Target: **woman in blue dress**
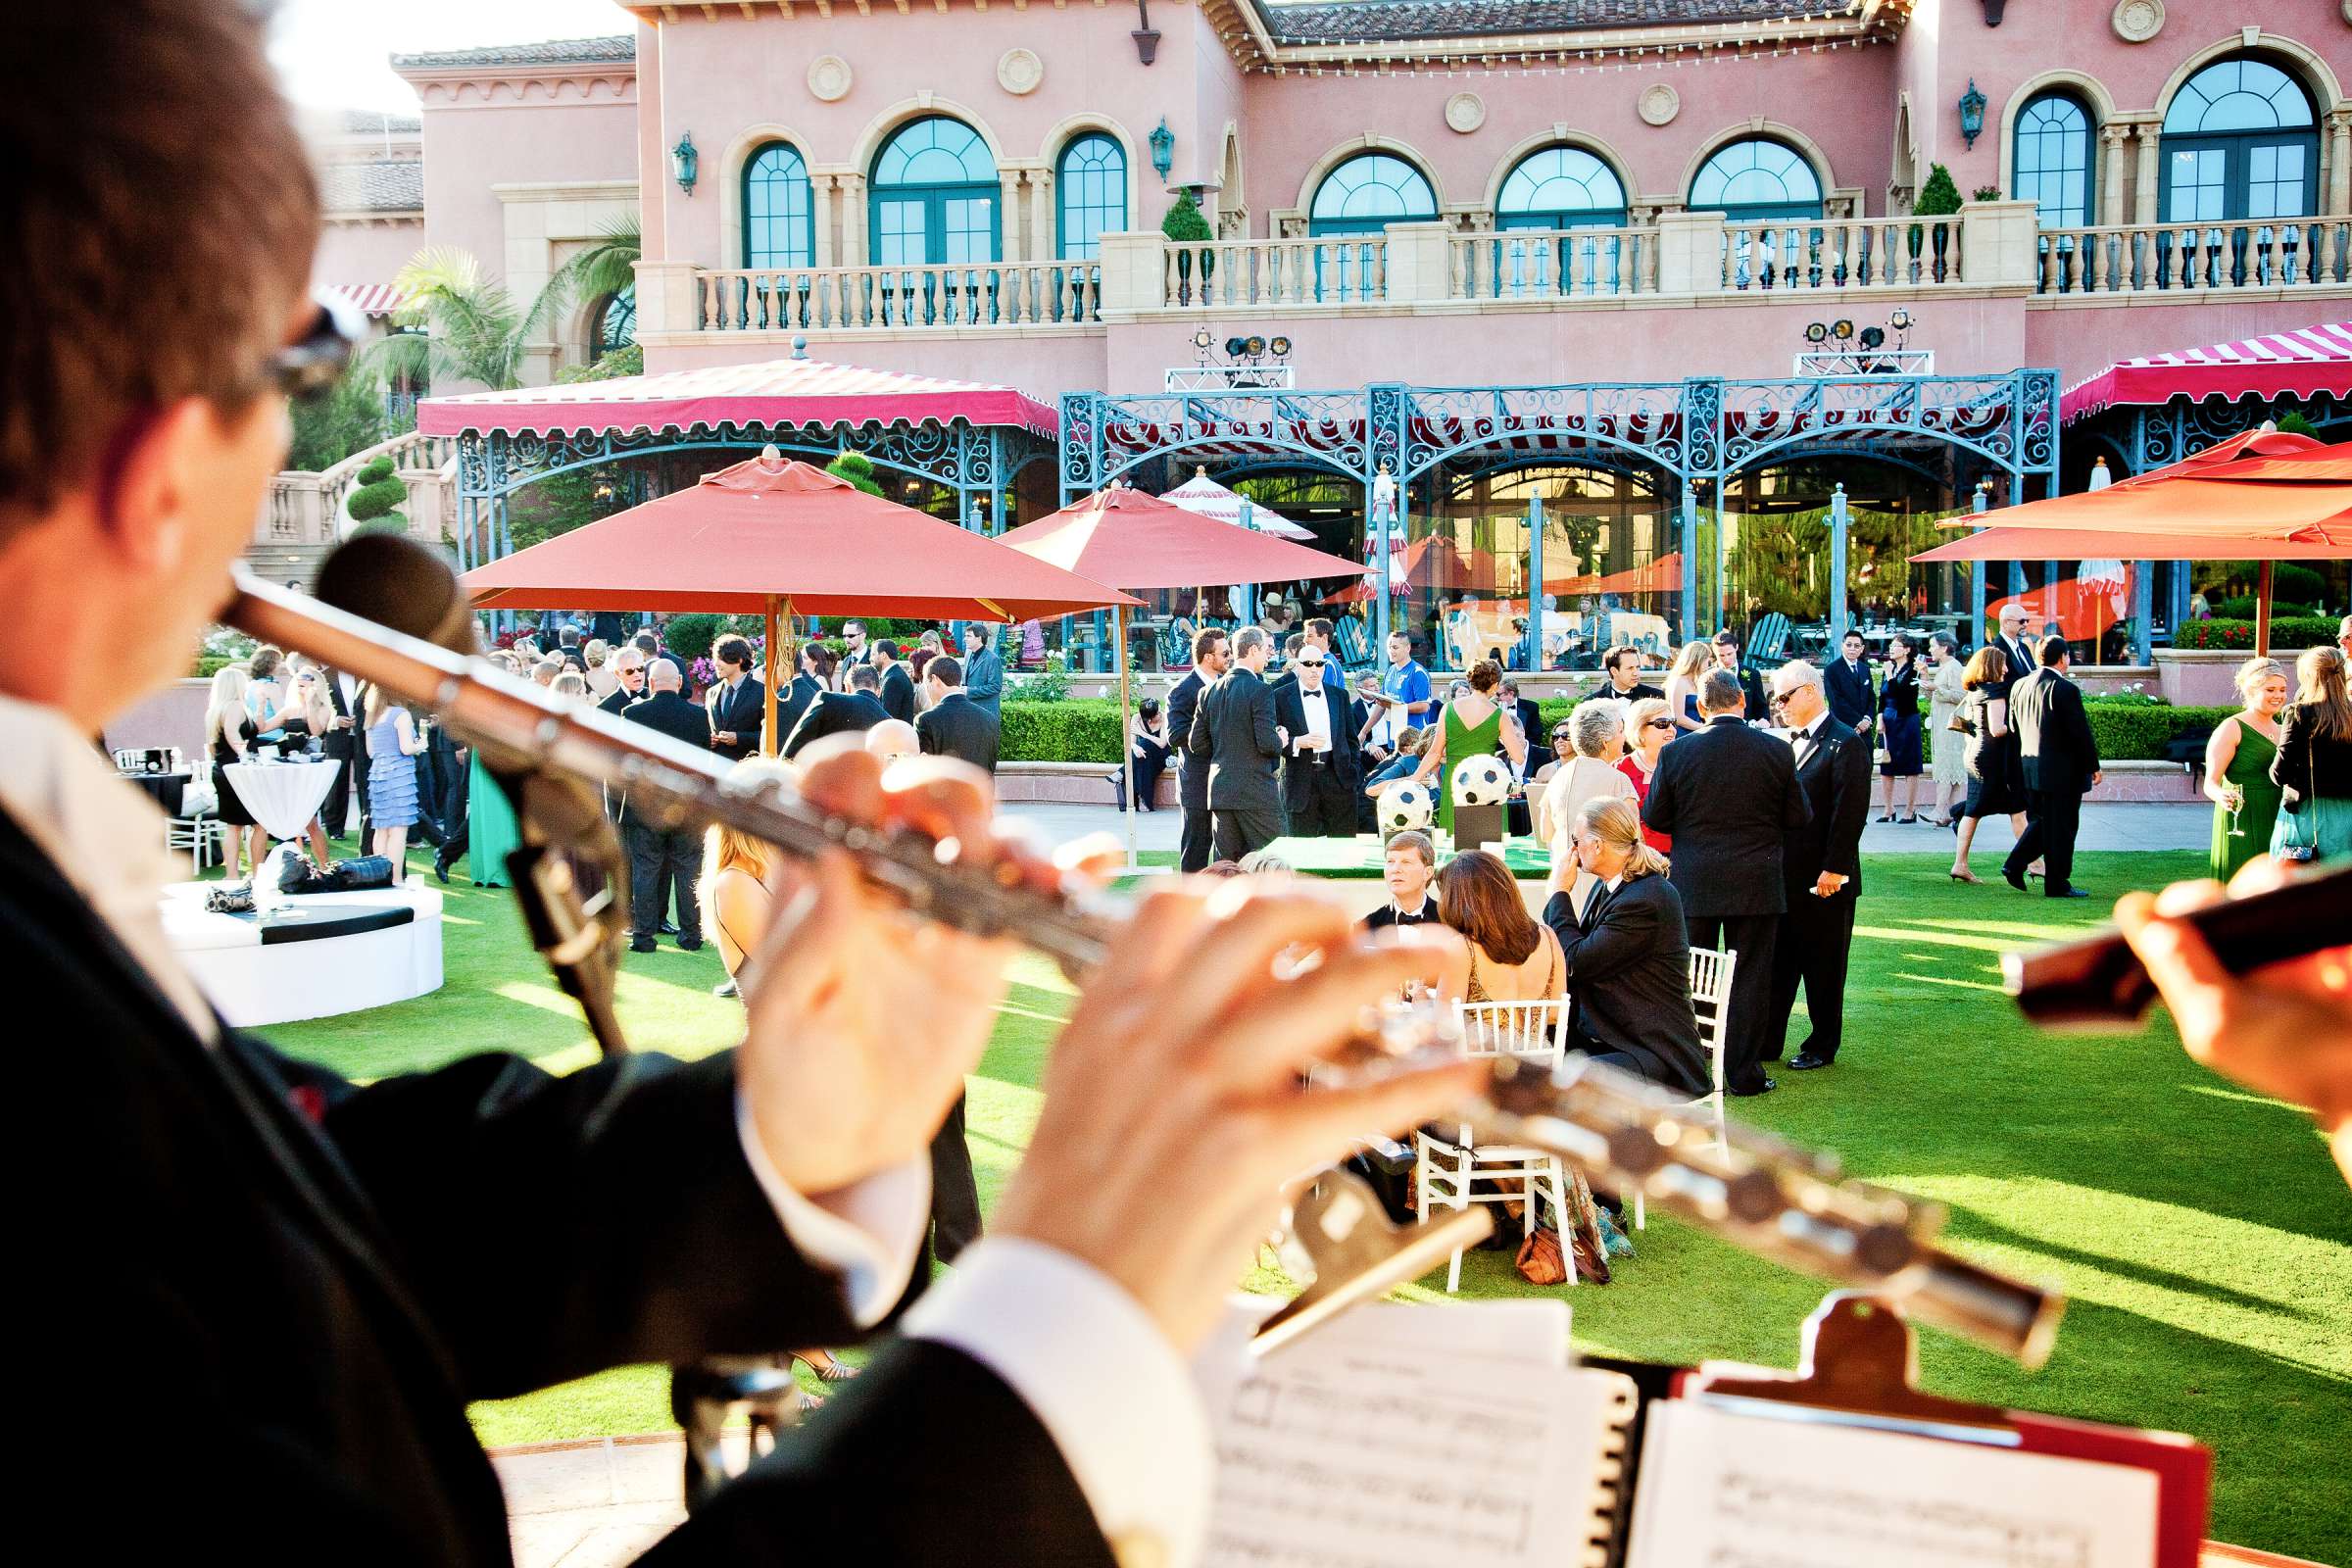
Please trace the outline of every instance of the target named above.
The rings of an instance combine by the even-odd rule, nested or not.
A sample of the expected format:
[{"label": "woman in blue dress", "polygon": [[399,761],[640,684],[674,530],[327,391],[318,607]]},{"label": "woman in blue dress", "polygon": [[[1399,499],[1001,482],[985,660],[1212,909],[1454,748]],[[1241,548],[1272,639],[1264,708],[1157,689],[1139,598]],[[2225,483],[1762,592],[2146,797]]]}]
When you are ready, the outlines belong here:
[{"label": "woman in blue dress", "polygon": [[[1880,710],[1881,743],[1886,754],[1881,769],[1883,786],[1881,822],[1917,823],[1916,800],[1919,783],[1925,771],[1920,706],[1920,672],[1912,640],[1900,631],[1889,638],[1887,670],[1883,683]],[[1898,818],[1894,813],[1898,783],[1903,814]]]},{"label": "woman in blue dress", "polygon": [[380,687],[368,688],[365,708],[367,742],[370,761],[368,785],[370,816],[374,827],[372,853],[389,858],[393,886],[404,881],[407,830],[419,819],[415,758],[425,750],[426,742],[408,709],[392,701]]}]

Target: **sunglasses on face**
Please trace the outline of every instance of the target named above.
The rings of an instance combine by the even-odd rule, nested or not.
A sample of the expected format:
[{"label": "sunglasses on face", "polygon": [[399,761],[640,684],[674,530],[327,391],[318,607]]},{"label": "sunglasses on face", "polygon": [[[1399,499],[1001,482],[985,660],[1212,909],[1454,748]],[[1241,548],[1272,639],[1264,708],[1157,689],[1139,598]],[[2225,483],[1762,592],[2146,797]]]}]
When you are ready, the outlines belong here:
[{"label": "sunglasses on face", "polygon": [[347,371],[364,328],[350,309],[338,302],[320,299],[301,337],[275,351],[264,365],[263,380],[294,403],[316,403],[329,393]]},{"label": "sunglasses on face", "polygon": [[1654,717],[1649,720],[1643,721],[1643,727],[1652,729],[1671,730],[1674,726],[1674,720],[1664,717]]}]

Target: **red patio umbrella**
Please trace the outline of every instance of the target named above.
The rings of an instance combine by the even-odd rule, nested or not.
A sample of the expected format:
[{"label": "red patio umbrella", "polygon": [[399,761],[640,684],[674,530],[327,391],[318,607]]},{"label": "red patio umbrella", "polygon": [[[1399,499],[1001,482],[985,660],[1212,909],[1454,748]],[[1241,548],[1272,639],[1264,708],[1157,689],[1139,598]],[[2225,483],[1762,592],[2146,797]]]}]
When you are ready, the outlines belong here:
[{"label": "red patio umbrella", "polygon": [[2148,560],[2254,560],[2261,564],[2257,601],[2256,653],[2268,654],[2275,562],[2284,560],[2352,558],[2352,443],[2325,447],[2271,430],[2231,438],[2232,450],[2219,463],[2200,462],[2206,454],[2097,491],[2024,504],[1997,514],[1997,523],[1911,557],[1914,562],[2121,557]]},{"label": "red patio umbrella", "polygon": [[[999,543],[1090,580],[1135,589],[1161,589],[1361,575],[1361,564],[1270,535],[1222,522],[1121,484],[1086,497],[1047,516],[1004,533]],[[1114,636],[1122,706],[1121,765],[1128,773],[1127,804],[1130,857],[1133,860],[1135,797],[1132,747],[1127,738],[1130,676],[1124,610],[1136,601],[1121,596],[1114,610]]]},{"label": "red patio umbrella", "polygon": [[466,571],[461,582],[479,609],[645,609],[764,614],[767,625],[767,719],[762,742],[773,749],[779,614],[867,614],[948,619],[1009,621],[1138,604],[1136,600],[979,534],[863,491],[807,463],[785,460],[770,446],[758,457],[706,474],[697,484]]}]

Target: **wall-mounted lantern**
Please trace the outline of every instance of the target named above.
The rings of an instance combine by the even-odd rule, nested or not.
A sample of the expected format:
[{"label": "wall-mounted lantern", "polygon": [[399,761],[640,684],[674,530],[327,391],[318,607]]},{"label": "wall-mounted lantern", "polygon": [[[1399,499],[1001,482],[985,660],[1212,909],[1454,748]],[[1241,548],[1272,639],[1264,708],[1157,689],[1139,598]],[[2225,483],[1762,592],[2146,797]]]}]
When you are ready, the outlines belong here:
[{"label": "wall-mounted lantern", "polygon": [[690,198],[698,176],[699,155],[691,140],[691,132],[684,132],[675,146],[670,150],[673,177],[682,191]]},{"label": "wall-mounted lantern", "polygon": [[1975,141],[1983,131],[1986,99],[1977,87],[1972,77],[1958,104],[1963,135],[1967,147],[1972,150]]},{"label": "wall-mounted lantern", "polygon": [[1169,176],[1172,168],[1175,137],[1163,117],[1149,136],[1152,160],[1154,170],[1163,180]]}]

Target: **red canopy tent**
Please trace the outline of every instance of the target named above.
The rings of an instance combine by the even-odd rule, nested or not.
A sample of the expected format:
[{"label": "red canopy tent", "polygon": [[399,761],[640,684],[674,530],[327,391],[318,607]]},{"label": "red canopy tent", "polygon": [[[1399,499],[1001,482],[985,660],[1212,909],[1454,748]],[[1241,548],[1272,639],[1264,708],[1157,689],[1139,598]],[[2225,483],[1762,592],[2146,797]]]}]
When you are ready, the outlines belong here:
[{"label": "red canopy tent", "polygon": [[2268,654],[2274,563],[2280,560],[2352,559],[2352,443],[2333,446],[2305,445],[2268,455],[2246,456],[2250,441],[2239,436],[2235,449],[2215,464],[2191,460],[2101,490],[2031,503],[2000,512],[1997,522],[1910,558],[1916,562],[2125,557],[2145,560],[2255,560],[2262,564],[2257,600],[2256,652]]},{"label": "red canopy tent", "polygon": [[[1047,516],[1008,531],[997,542],[1084,578],[1133,589],[1162,589],[1359,575],[1360,563],[1213,518],[1121,484],[1086,497]],[[1114,610],[1114,634],[1122,708],[1121,765],[1128,770],[1127,808],[1130,861],[1134,857],[1136,795],[1128,731],[1130,676],[1124,609],[1137,601],[1121,596]]]},{"label": "red canopy tent", "polygon": [[704,475],[697,485],[625,511],[470,570],[461,580],[472,604],[481,609],[645,609],[764,614],[767,624],[767,746],[773,749],[779,613],[897,615],[923,618],[1009,621],[1133,605],[1135,600],[1004,544],[861,490],[806,463],[785,460],[770,446],[759,456]]}]

